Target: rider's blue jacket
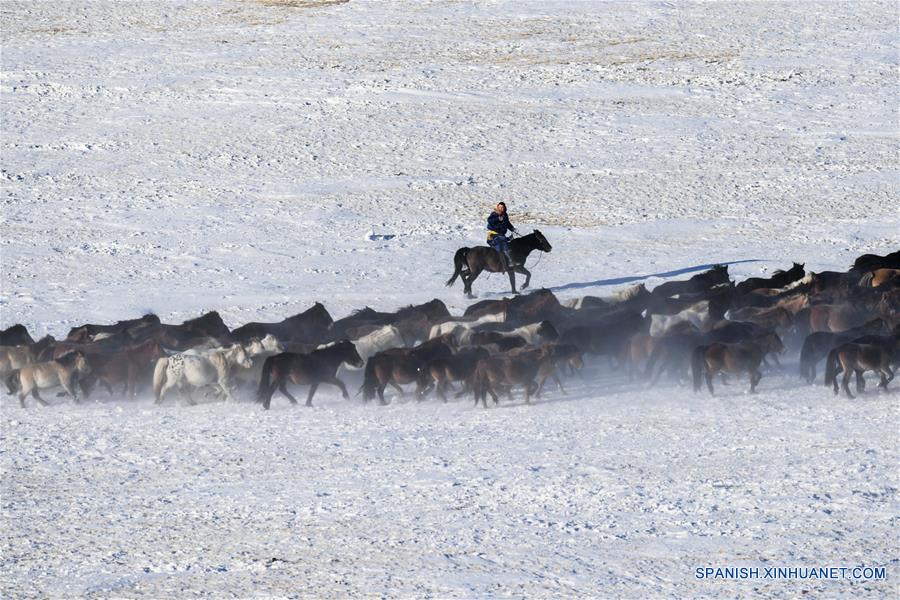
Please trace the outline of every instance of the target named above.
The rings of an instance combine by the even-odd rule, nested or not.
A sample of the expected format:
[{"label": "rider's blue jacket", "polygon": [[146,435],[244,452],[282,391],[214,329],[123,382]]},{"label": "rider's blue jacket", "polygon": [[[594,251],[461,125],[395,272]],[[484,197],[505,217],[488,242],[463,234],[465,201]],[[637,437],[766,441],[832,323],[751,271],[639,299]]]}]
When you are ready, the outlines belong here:
[{"label": "rider's blue jacket", "polygon": [[489,216],[487,221],[488,237],[490,241],[495,235],[505,235],[508,230],[515,231],[515,227],[510,222],[507,214],[500,215],[494,210]]}]

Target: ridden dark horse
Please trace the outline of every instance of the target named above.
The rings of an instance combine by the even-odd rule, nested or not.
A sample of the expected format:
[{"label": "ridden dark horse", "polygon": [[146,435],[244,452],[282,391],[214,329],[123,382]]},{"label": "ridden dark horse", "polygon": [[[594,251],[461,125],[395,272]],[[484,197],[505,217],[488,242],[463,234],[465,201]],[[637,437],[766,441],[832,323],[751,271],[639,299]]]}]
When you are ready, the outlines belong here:
[{"label": "ridden dark horse", "polygon": [[470,298],[474,297],[472,293],[472,284],[482,271],[496,272],[508,272],[512,293],[516,295],[515,272],[521,273],[527,277],[521,288],[526,289],[530,282],[531,273],[524,266],[528,256],[533,250],[540,250],[544,252],[550,252],[553,248],[542,233],[535,229],[533,233],[516,238],[509,242],[509,251],[512,262],[509,269],[506,268],[505,261],[499,252],[488,246],[469,247],[459,248],[454,257],[455,271],[446,284],[448,287],[453,285],[457,277],[461,277],[464,284],[464,291]]}]

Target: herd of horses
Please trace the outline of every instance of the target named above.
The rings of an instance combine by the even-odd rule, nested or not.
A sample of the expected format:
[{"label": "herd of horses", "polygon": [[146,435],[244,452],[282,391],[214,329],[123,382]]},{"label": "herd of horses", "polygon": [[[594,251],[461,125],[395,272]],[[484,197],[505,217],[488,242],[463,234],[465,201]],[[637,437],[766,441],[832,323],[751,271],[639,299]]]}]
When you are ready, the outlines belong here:
[{"label": "herd of horses", "polygon": [[[111,396],[133,398],[149,389],[158,404],[174,391],[191,404],[197,392],[236,401],[246,394],[268,409],[277,392],[296,405],[290,386],[308,386],[307,406],[323,383],[337,387],[345,398],[351,397],[344,380],[356,376],[363,398],[385,404],[388,386],[404,394],[404,386],[413,386],[416,400],[468,396],[485,407],[521,389],[526,403],[541,395],[549,379],[564,393],[563,378],[582,375],[586,360],[655,386],[662,377],[714,393],[715,378],[748,375],[752,393],[768,368],[783,368],[779,357],[790,351],[799,356],[799,374],[806,382],[814,383],[818,364],[825,360],[825,384],[852,397],[849,385],[855,375],[857,393],[865,390],[864,372],[873,371],[886,390],[900,356],[900,251],[883,256],[861,255],[848,271],[808,273],[800,263],[770,277],[731,281],[727,266],[719,265],[685,280],[664,282],[649,291],[642,283],[608,297],[585,296],[564,304],[549,290],[477,302],[455,317],[440,299],[383,313],[366,307],[336,321],[320,302],[301,313],[273,323],[253,322],[230,330],[215,311],[173,326],[151,314],[109,325],[86,324],[70,330],[64,341],[48,336],[35,341],[22,324],[0,331],[0,376],[23,407],[28,396],[45,405],[40,391],[58,388],[77,402],[103,389]],[[469,292],[477,269],[470,265],[464,268]]]}]

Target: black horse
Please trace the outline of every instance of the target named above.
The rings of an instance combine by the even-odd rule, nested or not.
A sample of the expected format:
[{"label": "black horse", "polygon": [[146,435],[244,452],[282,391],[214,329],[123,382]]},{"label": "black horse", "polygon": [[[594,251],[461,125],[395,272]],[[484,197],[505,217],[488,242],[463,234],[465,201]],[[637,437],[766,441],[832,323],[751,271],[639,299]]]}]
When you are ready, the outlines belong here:
[{"label": "black horse", "polygon": [[777,270],[771,278],[749,278],[741,282],[736,285],[737,291],[742,294],[748,293],[756,289],[767,288],[782,288],[804,277],[805,273],[804,264],[793,263],[792,268],[786,271]]},{"label": "black horse", "polygon": [[524,266],[528,256],[533,250],[540,250],[544,252],[550,252],[553,248],[542,233],[534,229],[533,233],[516,238],[509,242],[509,251],[512,264],[507,268],[505,258],[496,250],[487,246],[470,247],[459,248],[454,257],[455,270],[452,276],[446,283],[448,287],[453,285],[457,277],[461,277],[464,284],[464,292],[472,299],[472,283],[483,271],[494,272],[508,272],[512,293],[517,294],[515,282],[515,272],[521,273],[527,277],[521,288],[527,288],[530,281],[531,274]]},{"label": "black horse", "polygon": [[677,294],[693,293],[707,291],[715,286],[729,282],[728,268],[727,265],[716,265],[707,271],[697,274],[686,280],[673,281],[660,284],[651,291],[652,295],[656,298],[673,296]]}]

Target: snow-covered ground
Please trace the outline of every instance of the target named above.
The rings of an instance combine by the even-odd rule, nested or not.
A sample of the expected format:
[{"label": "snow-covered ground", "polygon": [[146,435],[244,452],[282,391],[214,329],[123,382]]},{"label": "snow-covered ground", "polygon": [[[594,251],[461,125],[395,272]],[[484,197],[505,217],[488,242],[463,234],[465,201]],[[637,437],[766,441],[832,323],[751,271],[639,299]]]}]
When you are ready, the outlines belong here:
[{"label": "snow-covered ground", "polygon": [[[555,248],[535,266],[534,285],[554,288],[561,297],[610,293],[631,280],[726,261],[739,279],[804,261],[810,270],[845,269],[856,255],[900,248],[897,5],[893,2],[332,2],[321,0],[202,2],[5,2],[0,3],[0,207],[0,328],[21,321],[35,334],[63,336],[72,324],[131,318],[152,310],[173,323],[216,308],[232,327],[251,320],[279,320],[322,300],[336,318],[366,304],[385,311],[439,296],[457,313],[467,306],[460,289],[444,289],[456,247],[483,243],[483,220],[492,204],[504,199],[520,229],[541,228]],[[278,403],[265,415],[251,404],[155,407],[116,400],[39,410],[2,399],[0,596],[180,596],[203,592],[217,596],[688,596],[898,593],[898,396],[871,393],[853,402],[801,384],[791,374],[767,374],[754,397],[737,381],[713,399],[671,385],[649,392],[597,367],[530,408],[518,402],[487,412],[464,403],[361,407],[326,389],[311,411]],[[887,566],[888,581],[700,581],[693,570],[705,566],[858,566]],[[505,291],[504,279],[495,275],[474,283],[481,297]]]}]

